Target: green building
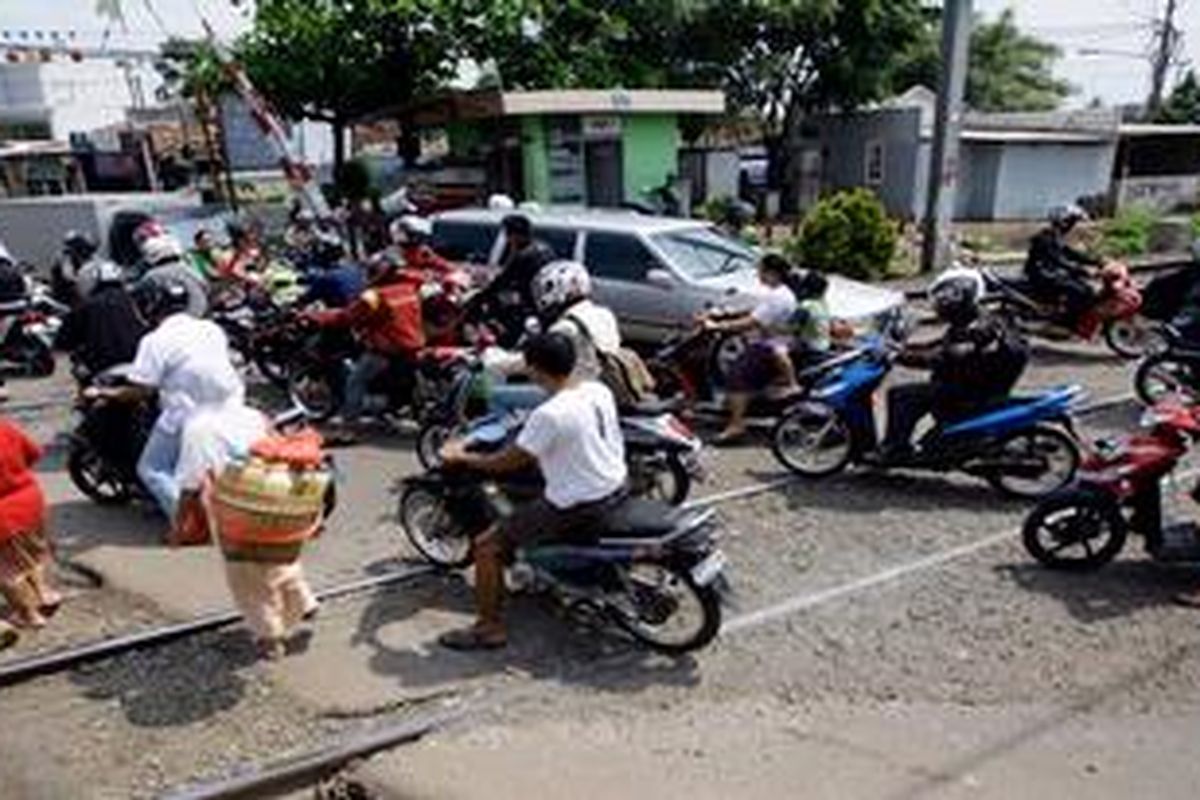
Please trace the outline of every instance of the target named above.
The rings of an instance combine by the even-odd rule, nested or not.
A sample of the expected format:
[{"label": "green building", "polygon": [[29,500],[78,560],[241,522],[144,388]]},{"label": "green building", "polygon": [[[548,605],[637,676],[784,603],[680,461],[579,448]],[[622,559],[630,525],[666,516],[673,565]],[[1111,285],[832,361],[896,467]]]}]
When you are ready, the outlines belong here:
[{"label": "green building", "polygon": [[686,115],[721,115],[726,103],[720,91],[633,90],[567,90],[519,92],[488,91],[454,94],[417,108],[414,119],[421,127],[444,129],[452,164],[482,167],[487,191],[547,204],[579,204],[616,207],[624,202],[646,200],[649,193],[679,175],[680,118]]}]

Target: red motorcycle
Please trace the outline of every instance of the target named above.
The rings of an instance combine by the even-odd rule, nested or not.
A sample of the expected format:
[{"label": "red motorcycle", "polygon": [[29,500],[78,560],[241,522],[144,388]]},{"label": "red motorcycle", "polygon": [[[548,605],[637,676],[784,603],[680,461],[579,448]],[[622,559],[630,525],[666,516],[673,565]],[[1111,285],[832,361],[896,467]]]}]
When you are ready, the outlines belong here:
[{"label": "red motorcycle", "polygon": [[[1143,430],[1114,441],[1101,442],[1083,462],[1074,485],[1043,500],[1027,517],[1023,527],[1023,542],[1027,551],[1042,564],[1055,570],[1090,571],[1111,562],[1121,552],[1131,532],[1143,536],[1148,554],[1157,561],[1200,561],[1200,531],[1194,523],[1164,525],[1162,509],[1163,484],[1189,449],[1190,444],[1200,439],[1200,409],[1166,401],[1149,410],[1143,418]],[[1194,489],[1193,499],[1200,499]]]},{"label": "red motorcycle", "polygon": [[1123,358],[1133,359],[1143,357],[1157,341],[1156,326],[1140,314],[1143,300],[1141,291],[1133,280],[1127,266],[1118,262],[1109,262],[1100,269],[1101,286],[1096,304],[1070,326],[1063,324],[1064,311],[1058,304],[1044,302],[1027,282],[1020,280],[1006,279],[985,270],[983,274],[989,290],[1003,313],[1009,316],[1026,334],[1051,339],[1077,338],[1092,342],[1101,333],[1109,348]]}]

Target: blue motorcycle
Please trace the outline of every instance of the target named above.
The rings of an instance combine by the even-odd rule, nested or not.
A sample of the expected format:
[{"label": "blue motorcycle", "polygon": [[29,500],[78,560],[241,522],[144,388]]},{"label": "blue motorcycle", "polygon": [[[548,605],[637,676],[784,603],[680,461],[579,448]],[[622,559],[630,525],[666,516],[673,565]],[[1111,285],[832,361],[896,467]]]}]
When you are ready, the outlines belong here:
[{"label": "blue motorcycle", "polygon": [[[1040,498],[1071,484],[1082,458],[1069,414],[1084,394],[1080,386],[1066,386],[1012,397],[953,422],[940,422],[919,440],[910,458],[881,467],[965,473],[984,479],[1003,494],[1024,498]],[[772,433],[772,451],[780,463],[796,474],[810,478],[828,477],[858,463],[877,449],[878,437],[873,398],[893,366],[889,348],[880,341],[859,351],[857,360],[836,372],[781,417]]]}]

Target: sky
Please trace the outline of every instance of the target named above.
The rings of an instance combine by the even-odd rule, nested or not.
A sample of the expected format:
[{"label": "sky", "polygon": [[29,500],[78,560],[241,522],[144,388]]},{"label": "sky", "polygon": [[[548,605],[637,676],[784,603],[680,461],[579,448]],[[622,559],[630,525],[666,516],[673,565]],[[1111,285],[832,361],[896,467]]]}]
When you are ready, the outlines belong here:
[{"label": "sky", "polygon": [[[1148,91],[1150,66],[1144,57],[1151,38],[1151,20],[1160,15],[1168,0],[974,0],[976,11],[991,17],[1012,6],[1022,27],[1059,45],[1065,53],[1056,70],[1078,89],[1068,105],[1085,105],[1096,96],[1111,104],[1143,101]],[[120,0],[125,12],[126,27],[111,26],[109,41],[114,44],[152,48],[166,32],[194,36],[202,31],[198,13],[203,13],[220,35],[228,37],[245,28],[250,0],[243,1],[239,12],[229,0]],[[95,10],[98,0],[0,0],[0,47],[5,35],[25,31],[31,36],[40,30],[47,37],[50,30],[77,32],[75,41],[99,46],[107,23]],[[1200,0],[1177,0],[1179,7],[1176,18],[1185,35],[1183,56],[1200,68]],[[1103,50],[1103,55],[1087,54],[1086,50]]]}]

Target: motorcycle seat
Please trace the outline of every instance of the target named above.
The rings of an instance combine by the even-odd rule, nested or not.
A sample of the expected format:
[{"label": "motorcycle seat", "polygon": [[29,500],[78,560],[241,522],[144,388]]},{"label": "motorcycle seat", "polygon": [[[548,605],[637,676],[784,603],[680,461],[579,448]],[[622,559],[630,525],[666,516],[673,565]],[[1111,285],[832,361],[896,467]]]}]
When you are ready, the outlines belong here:
[{"label": "motorcycle seat", "polygon": [[679,512],[673,507],[663,502],[636,498],[630,498],[606,515],[603,532],[603,539],[619,539],[652,538],[664,536],[674,531],[680,522]]},{"label": "motorcycle seat", "polygon": [[655,417],[663,414],[677,412],[682,406],[681,398],[673,397],[671,398],[654,398],[641,401],[621,409],[622,413],[629,416],[644,417]]}]

